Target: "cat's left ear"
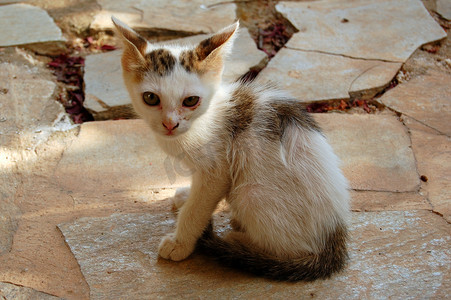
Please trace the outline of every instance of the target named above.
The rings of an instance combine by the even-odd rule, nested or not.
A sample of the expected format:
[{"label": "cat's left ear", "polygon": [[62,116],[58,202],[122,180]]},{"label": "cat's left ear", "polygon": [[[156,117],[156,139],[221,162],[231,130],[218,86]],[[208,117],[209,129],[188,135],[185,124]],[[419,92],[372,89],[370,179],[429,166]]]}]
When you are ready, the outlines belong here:
[{"label": "cat's left ear", "polygon": [[215,34],[209,38],[204,40],[196,47],[195,51],[197,55],[197,58],[201,63],[206,65],[205,67],[209,69],[215,66],[222,68],[223,58],[231,52],[234,40],[237,36],[239,25],[239,21],[223,29]]},{"label": "cat's left ear", "polygon": [[122,63],[124,70],[130,71],[134,71],[138,69],[141,65],[145,64],[144,55],[147,48],[147,41],[127,25],[118,19],[112,16],[112,20],[117,30],[120,34],[124,43],[124,50],[122,58]]}]

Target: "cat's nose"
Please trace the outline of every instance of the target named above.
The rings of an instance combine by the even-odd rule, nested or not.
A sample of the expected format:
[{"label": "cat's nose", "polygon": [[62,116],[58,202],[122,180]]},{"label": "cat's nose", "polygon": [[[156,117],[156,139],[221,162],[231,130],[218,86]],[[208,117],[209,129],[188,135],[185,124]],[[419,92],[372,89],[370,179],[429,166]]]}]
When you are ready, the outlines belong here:
[{"label": "cat's nose", "polygon": [[161,123],[163,124],[163,125],[166,129],[171,131],[172,130],[176,129],[179,125],[179,123],[174,124],[176,123],[166,122]]}]

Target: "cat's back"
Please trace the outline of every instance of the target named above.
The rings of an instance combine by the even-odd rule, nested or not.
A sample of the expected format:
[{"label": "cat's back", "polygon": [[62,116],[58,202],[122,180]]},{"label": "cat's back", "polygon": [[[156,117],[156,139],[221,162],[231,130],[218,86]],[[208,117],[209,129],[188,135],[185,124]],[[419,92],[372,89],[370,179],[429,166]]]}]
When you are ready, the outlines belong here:
[{"label": "cat's back", "polygon": [[258,81],[245,82],[241,81],[236,83],[230,99],[230,106],[228,120],[228,128],[233,138],[236,139],[243,135],[247,136],[250,134],[264,139],[280,141],[288,128],[295,127],[301,130],[312,131],[320,133],[321,129],[309,113],[305,110],[305,105],[298,100],[281,90],[271,83],[262,83]]}]

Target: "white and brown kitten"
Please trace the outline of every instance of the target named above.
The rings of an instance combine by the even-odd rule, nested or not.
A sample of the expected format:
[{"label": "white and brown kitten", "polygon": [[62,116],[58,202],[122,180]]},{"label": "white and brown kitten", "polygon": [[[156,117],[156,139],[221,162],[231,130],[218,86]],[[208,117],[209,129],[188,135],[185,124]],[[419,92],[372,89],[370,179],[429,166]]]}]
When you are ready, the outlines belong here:
[{"label": "white and brown kitten", "polygon": [[[112,18],[124,41],[125,46],[122,60],[123,76],[135,109],[150,126],[159,144],[169,155],[182,157],[185,164],[193,171],[191,188],[179,190],[174,197],[174,203],[180,208],[175,232],[164,237],[159,247],[159,256],[176,261],[186,259],[197,247],[216,256],[228,265],[241,268],[268,278],[293,281],[326,278],[343,268],[347,259],[346,241],[349,212],[349,198],[346,181],[338,166],[339,162],[317,124],[297,100],[271,86],[254,82],[222,83],[225,56],[230,53],[238,28],[238,22],[222,30],[193,47],[163,46],[151,44],[122,22]],[[223,198],[230,204],[235,230],[223,239],[213,233],[211,223],[212,213]]]}]

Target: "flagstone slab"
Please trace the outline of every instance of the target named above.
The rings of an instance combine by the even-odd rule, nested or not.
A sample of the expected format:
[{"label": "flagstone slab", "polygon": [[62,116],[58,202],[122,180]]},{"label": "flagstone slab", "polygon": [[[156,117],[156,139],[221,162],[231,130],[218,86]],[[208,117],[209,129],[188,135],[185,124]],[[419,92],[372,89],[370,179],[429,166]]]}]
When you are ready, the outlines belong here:
[{"label": "flagstone slab", "polygon": [[172,262],[159,258],[157,252],[158,243],[163,236],[173,230],[175,223],[175,215],[167,212],[148,214],[116,214],[109,217],[97,218],[82,218],[74,222],[58,225],[67,243],[79,263],[83,274],[90,287],[90,299],[188,298],[258,298],[262,297],[269,298],[303,298],[308,297],[348,299],[369,298],[373,299],[392,298],[438,298],[451,294],[449,283],[451,267],[449,263],[451,256],[449,226],[441,217],[427,211],[392,211],[390,212],[354,213],[351,226],[350,261],[345,271],[327,280],[320,280],[308,283],[300,282],[295,284],[266,280],[220,266],[212,260],[196,254],[181,262]]},{"label": "flagstone slab", "polygon": [[0,282],[0,296],[4,299],[15,299],[19,300],[26,299],[32,299],[51,300],[64,299],[58,297],[41,292],[35,290],[31,288],[20,286],[15,285],[10,283]]},{"label": "flagstone slab", "polygon": [[0,6],[0,28],[3,28],[0,32],[0,47],[23,45],[32,45],[37,46],[41,45],[38,49],[40,53],[49,54],[53,54],[61,50],[65,41],[61,31],[45,10],[31,5],[19,3],[8,5]]},{"label": "flagstone slab", "polygon": [[343,55],[358,58],[404,62],[417,48],[426,43],[436,41],[446,37],[446,33],[432,18],[419,0],[358,0],[354,1],[346,0],[339,0],[335,1],[293,2],[280,2],[276,7],[278,11],[285,15],[298,30],[285,46],[298,49]]},{"label": "flagstone slab", "polygon": [[364,96],[368,98],[373,96],[384,88],[396,75],[401,66],[401,63],[386,62],[347,58],[347,57],[283,48],[277,54],[259,74],[258,78],[263,81],[271,81],[281,86],[302,102],[308,102],[324,100],[347,99],[351,96]]},{"label": "flagstone slab", "polygon": [[410,139],[406,127],[393,115],[370,115],[329,113],[331,114],[313,114],[315,118],[323,129],[335,152],[342,161],[342,167],[345,177],[349,180],[351,188],[358,190],[402,192],[413,192],[419,189],[419,176],[416,169],[415,158],[412,151]]},{"label": "flagstone slab", "polygon": [[351,210],[356,212],[377,211],[413,210],[425,209],[426,210],[433,210],[432,206],[425,195],[423,195],[418,192],[386,192],[364,191],[360,191],[350,190],[351,202]]},{"label": "flagstone slab", "polygon": [[444,134],[451,136],[451,75],[444,72],[431,71],[424,75],[416,77],[395,87],[383,95],[378,101],[396,111],[413,118],[418,121],[426,125],[431,127]]},{"label": "flagstone slab", "polygon": [[120,120],[118,121],[101,121],[82,124],[77,138],[64,153],[55,173],[55,177],[60,185],[68,190],[101,193],[115,191],[127,191],[146,190],[155,188],[184,186],[190,184],[191,172],[180,164],[181,158],[171,158],[160,149],[152,133],[143,120]]},{"label": "flagstone slab", "polygon": [[233,2],[210,0],[205,1],[203,0],[164,0],[152,1],[130,0],[125,1],[111,0],[96,0],[102,9],[95,17],[91,25],[92,29],[101,30],[112,29],[111,15],[115,16],[132,27],[144,30],[161,29],[183,32],[204,33],[212,33],[234,22],[236,18],[235,12],[236,6]]},{"label": "flagstone slab", "polygon": [[451,224],[451,137],[431,132],[421,124],[412,124],[416,121],[407,121],[411,132],[413,150],[418,163],[418,170],[425,180],[421,186],[422,193],[427,197],[431,204],[433,210],[441,215]]},{"label": "flagstone slab", "polygon": [[[123,82],[121,65],[120,64],[122,52],[123,51],[119,50],[100,54],[90,55],[86,57],[84,78],[85,86],[85,99],[84,106],[90,110],[96,119],[116,118],[125,117],[131,114],[132,109],[128,93]],[[257,48],[247,29],[241,29],[238,37],[235,41],[232,54],[227,58],[223,78],[227,81],[234,81],[241,76],[248,72],[251,67],[258,65],[260,61],[266,57],[265,53],[257,49]],[[210,35],[197,35],[190,37],[168,41],[160,44],[195,45]],[[116,107],[116,111],[111,111]]]},{"label": "flagstone slab", "polygon": [[451,20],[451,2],[448,0],[437,0],[436,4],[437,6],[437,7],[436,11],[444,18],[448,20]]}]

